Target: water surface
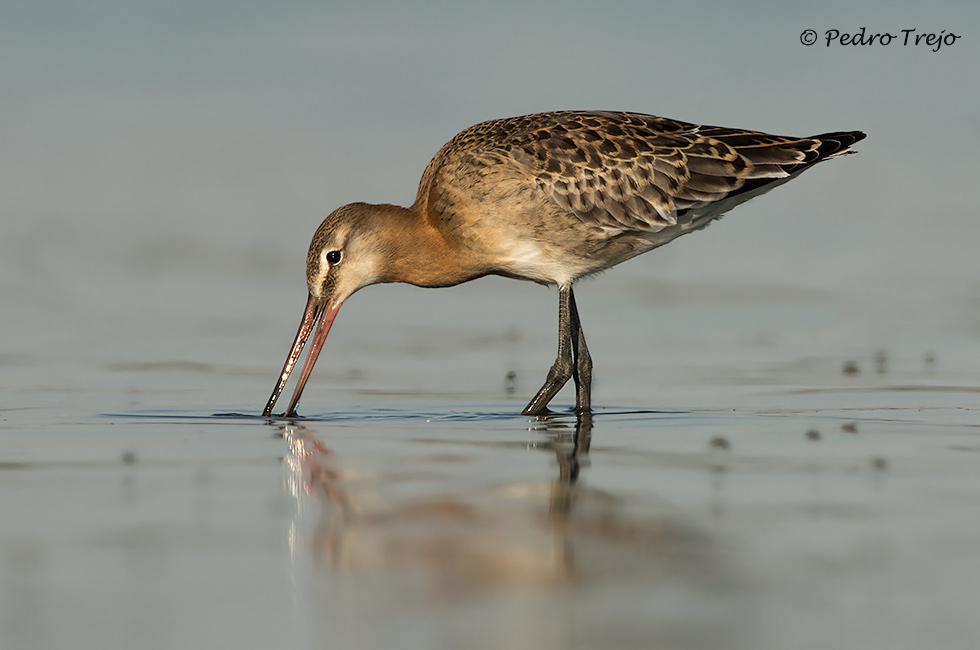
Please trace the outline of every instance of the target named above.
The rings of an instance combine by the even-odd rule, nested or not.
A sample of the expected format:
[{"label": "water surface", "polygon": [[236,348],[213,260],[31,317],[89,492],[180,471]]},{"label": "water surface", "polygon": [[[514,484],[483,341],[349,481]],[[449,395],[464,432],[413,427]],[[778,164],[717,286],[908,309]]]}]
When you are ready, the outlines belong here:
[{"label": "water surface", "polygon": [[[446,293],[410,289],[382,288],[374,299],[366,292],[344,309],[294,420],[258,418],[290,339],[300,303],[272,319],[241,303],[217,317],[205,303],[170,329],[93,337],[86,350],[48,339],[2,358],[7,404],[3,410],[0,465],[5,523],[0,531],[2,640],[8,647],[163,648],[196,646],[407,647],[866,648],[969,647],[980,635],[973,609],[980,570],[976,544],[980,508],[977,338],[961,337],[906,338],[886,350],[835,337],[859,329],[826,301],[746,297],[742,308],[690,290],[685,301],[652,300],[586,286],[579,300],[596,363],[596,414],[584,422],[567,411],[572,394],[559,394],[552,417],[537,419],[518,415],[552,360],[553,292],[512,282],[490,281]],[[659,335],[622,337],[623,322],[636,333],[656,322]],[[223,327],[249,317],[256,329]],[[807,325],[823,335],[793,334]]]}]

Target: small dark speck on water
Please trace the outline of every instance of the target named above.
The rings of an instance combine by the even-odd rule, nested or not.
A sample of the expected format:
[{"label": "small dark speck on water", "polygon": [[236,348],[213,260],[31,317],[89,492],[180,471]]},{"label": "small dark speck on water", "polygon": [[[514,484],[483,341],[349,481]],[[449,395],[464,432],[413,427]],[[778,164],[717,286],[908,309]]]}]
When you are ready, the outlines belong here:
[{"label": "small dark speck on water", "polygon": [[841,430],[846,433],[857,433],[858,429],[858,426],[856,422],[848,422],[841,425]]},{"label": "small dark speck on water", "polygon": [[514,393],[516,389],[517,373],[512,370],[507,373],[505,381],[505,391],[508,393]]},{"label": "small dark speck on water", "polygon": [[887,460],[883,457],[878,457],[872,458],[872,465],[874,469],[881,470],[885,470],[887,467]]},{"label": "small dark speck on water", "polygon": [[844,375],[857,375],[860,371],[859,366],[857,362],[852,360],[848,360],[843,364],[842,371]]},{"label": "small dark speck on water", "polygon": [[924,361],[927,367],[931,370],[933,369],[936,362],[936,355],[934,352],[930,351],[924,355]]},{"label": "small dark speck on water", "polygon": [[712,438],[709,444],[712,449],[725,450],[730,449],[730,443],[726,437],[720,436],[716,436]]},{"label": "small dark speck on water", "polygon": [[874,357],[875,366],[877,374],[883,374],[887,373],[887,366],[888,358],[886,352],[883,350],[879,350]]},{"label": "small dark speck on water", "polygon": [[132,465],[136,463],[137,459],[135,452],[131,450],[126,450],[122,455],[122,462],[127,465]]},{"label": "small dark speck on water", "polygon": [[821,433],[816,429],[811,429],[806,432],[806,438],[813,441],[817,441],[821,439]]}]

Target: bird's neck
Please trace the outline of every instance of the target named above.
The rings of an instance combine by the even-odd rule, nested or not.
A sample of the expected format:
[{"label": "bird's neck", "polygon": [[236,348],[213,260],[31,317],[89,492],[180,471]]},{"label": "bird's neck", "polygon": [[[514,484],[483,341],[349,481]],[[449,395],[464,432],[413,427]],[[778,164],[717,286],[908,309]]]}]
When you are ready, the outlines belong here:
[{"label": "bird's neck", "polygon": [[440,287],[453,286],[484,274],[468,262],[464,251],[455,250],[447,241],[444,235],[423,215],[415,210],[392,205],[378,205],[376,210],[382,224],[380,229],[384,242],[385,258],[380,276],[380,282],[402,282],[424,287]]}]

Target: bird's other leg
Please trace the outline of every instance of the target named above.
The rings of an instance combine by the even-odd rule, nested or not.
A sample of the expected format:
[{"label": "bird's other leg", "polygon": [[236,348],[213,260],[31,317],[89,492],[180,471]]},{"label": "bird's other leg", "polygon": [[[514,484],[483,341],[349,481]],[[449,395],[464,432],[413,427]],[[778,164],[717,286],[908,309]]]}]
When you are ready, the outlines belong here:
[{"label": "bird's other leg", "polygon": [[591,396],[592,362],[581,325],[573,292],[570,287],[569,292],[569,313],[573,335],[572,340],[572,349],[574,360],[574,377],[576,388],[576,412],[580,414],[591,413]]},{"label": "bird's other leg", "polygon": [[568,286],[559,286],[558,350],[556,360],[549,372],[544,384],[534,397],[523,410],[523,415],[541,415],[548,412],[547,406],[550,401],[573,375],[573,329],[570,313],[570,302],[574,305],[570,285]]}]

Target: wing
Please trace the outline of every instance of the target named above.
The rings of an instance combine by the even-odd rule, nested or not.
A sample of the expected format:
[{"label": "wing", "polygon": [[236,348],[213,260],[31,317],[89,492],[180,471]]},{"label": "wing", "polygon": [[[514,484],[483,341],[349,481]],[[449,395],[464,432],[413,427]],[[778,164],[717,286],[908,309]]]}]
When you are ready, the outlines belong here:
[{"label": "wing", "polygon": [[451,140],[430,163],[433,172],[446,157],[455,156],[477,167],[510,162],[520,167],[529,180],[546,193],[557,204],[587,222],[605,230],[654,232],[681,223],[704,222],[777,185],[822,160],[847,153],[849,146],[865,137],[861,132],[834,133],[806,138],[785,137],[750,131],[698,125],[643,114],[608,112],[552,112],[486,122],[470,127]]}]

